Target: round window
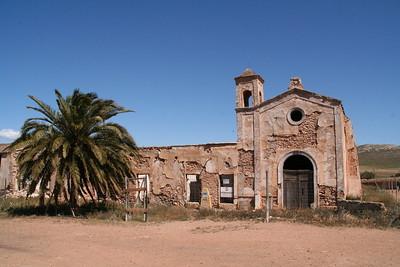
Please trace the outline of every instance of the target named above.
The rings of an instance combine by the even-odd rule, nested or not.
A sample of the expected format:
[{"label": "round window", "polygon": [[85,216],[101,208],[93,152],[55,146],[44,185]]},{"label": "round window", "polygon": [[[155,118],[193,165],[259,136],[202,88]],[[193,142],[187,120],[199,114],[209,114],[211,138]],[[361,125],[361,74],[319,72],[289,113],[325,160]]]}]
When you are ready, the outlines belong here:
[{"label": "round window", "polygon": [[298,108],[293,108],[288,114],[288,119],[289,123],[296,125],[300,124],[303,121],[304,117],[304,111],[302,109]]}]

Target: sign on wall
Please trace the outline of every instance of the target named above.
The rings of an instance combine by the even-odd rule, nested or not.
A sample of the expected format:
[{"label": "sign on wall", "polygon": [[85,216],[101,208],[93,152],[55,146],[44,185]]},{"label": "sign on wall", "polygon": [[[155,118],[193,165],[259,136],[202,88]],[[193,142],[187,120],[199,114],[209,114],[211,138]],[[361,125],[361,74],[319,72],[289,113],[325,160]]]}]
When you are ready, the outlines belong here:
[{"label": "sign on wall", "polygon": [[234,176],[232,175],[220,175],[220,203],[233,203],[234,197],[234,189],[233,191],[234,185]]}]

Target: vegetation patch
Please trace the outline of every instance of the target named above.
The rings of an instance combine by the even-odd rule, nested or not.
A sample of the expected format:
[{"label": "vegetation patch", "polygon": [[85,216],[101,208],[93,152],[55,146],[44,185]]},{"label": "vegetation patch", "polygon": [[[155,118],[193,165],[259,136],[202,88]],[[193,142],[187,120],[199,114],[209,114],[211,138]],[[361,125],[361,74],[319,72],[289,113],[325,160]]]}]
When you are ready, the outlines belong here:
[{"label": "vegetation patch", "polygon": [[392,208],[396,206],[396,200],[393,195],[384,190],[377,189],[375,186],[363,186],[363,190],[362,199],[363,201],[376,202],[380,202],[384,203],[385,207]]},{"label": "vegetation patch", "polygon": [[[56,205],[52,203],[45,206],[39,205],[40,201],[39,198],[26,198],[22,197],[20,198],[6,198],[0,199],[0,214],[11,216],[64,216],[68,217],[73,216],[69,203],[63,202]],[[97,202],[99,203],[90,202],[79,205],[75,212],[76,217],[83,218],[94,218],[112,220],[123,220],[125,212],[123,205],[113,201],[108,201],[106,202]]]},{"label": "vegetation patch", "polygon": [[[381,228],[395,227],[400,228],[400,219],[399,214],[400,206],[393,204],[385,211],[362,211],[354,213],[332,209],[275,209],[271,211],[272,218],[271,222],[281,221],[285,221],[318,225],[325,226],[341,226]],[[241,220],[261,222],[265,220],[265,210],[260,210],[252,211],[230,210],[208,209],[190,209],[182,207],[172,206],[155,205],[149,207],[148,216],[149,222],[179,221],[209,219],[215,221],[232,221]],[[51,216],[72,217],[71,210],[68,203],[61,203],[57,206],[51,204],[47,206],[39,206],[39,198],[6,198],[0,200],[0,214],[4,216]],[[122,222],[125,217],[125,209],[123,204],[113,201],[105,201],[95,204],[91,202],[86,204],[79,205],[75,212],[76,218],[91,220],[114,221]],[[130,216],[130,222],[136,222],[143,221],[143,213],[138,212]],[[373,199],[378,195],[368,194]]]},{"label": "vegetation patch", "polygon": [[361,179],[372,179],[376,177],[376,176],[375,172],[371,171],[363,171],[360,175]]}]

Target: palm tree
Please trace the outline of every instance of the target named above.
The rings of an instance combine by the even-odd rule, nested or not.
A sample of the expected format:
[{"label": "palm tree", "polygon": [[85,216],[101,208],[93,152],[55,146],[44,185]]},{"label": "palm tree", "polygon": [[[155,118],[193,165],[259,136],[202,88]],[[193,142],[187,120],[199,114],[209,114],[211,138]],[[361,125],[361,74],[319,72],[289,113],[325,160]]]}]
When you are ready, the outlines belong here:
[{"label": "palm tree", "polygon": [[54,110],[48,105],[33,96],[29,96],[38,106],[29,108],[41,113],[42,117],[28,118],[21,129],[21,136],[12,143],[9,148],[18,150],[17,162],[19,169],[18,177],[21,186],[27,189],[27,197],[39,189],[40,202],[43,206],[45,193],[51,193],[50,202],[53,197],[57,205],[59,197],[63,195],[65,199],[71,206],[72,212],[77,207],[79,196],[85,201],[88,196],[94,201],[105,198],[118,199],[123,193],[124,177],[132,177],[131,160],[138,157],[138,149],[133,139],[125,128],[108,120],[116,115],[130,111],[120,106],[113,101],[100,99],[95,93],[83,93],[76,89],[71,96],[64,98],[59,91],[55,90],[58,109]]}]

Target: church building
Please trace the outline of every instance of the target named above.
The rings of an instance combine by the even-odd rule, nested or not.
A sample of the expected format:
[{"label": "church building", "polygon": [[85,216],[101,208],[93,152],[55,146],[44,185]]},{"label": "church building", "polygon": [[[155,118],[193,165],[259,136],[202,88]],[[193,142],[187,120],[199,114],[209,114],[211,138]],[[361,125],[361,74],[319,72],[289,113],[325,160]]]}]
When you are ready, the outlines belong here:
[{"label": "church building", "polygon": [[148,183],[149,203],[196,207],[200,206],[230,209],[259,209],[264,207],[267,193],[267,186],[274,207],[285,208],[302,208],[335,207],[338,200],[348,197],[358,197],[361,193],[361,185],[357,152],[350,119],[346,116],[340,100],[320,95],[304,89],[300,77],[291,77],[288,90],[270,99],[264,100],[264,78],[247,68],[241,75],[235,78],[236,90],[237,143],[223,143],[141,148],[142,157],[133,163],[132,167],[137,175]]}]

